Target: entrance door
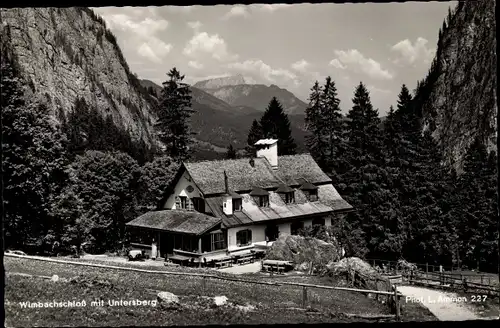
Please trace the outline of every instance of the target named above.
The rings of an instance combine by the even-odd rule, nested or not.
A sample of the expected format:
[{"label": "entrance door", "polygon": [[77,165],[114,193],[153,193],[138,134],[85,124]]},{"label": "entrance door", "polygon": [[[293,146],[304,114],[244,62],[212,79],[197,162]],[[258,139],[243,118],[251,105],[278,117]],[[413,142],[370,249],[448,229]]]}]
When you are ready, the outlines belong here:
[{"label": "entrance door", "polygon": [[173,235],[168,233],[161,233],[160,247],[160,251],[162,256],[165,256],[165,254],[173,254],[174,244]]}]

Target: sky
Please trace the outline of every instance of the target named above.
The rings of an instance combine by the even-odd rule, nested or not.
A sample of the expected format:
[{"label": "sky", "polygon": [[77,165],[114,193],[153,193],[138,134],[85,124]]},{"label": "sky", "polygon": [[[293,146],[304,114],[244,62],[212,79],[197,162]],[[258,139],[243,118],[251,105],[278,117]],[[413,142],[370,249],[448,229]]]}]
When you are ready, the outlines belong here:
[{"label": "sky", "polygon": [[373,105],[382,117],[396,101],[403,82],[413,91],[417,81],[425,77],[435,53],[438,33],[449,7],[454,7],[457,2],[409,2],[404,3],[320,4],[295,4],[291,5],[267,4],[243,5],[136,7],[107,7],[93,8],[106,22],[108,27],[115,35],[131,70],[142,79],[148,79],[160,84],[167,79],[166,73],[174,66],[186,76],[185,81],[191,84],[204,79],[241,74],[256,83],[275,84],[292,92],[307,103],[310,90],[316,80],[323,84],[327,75],[336,82],[342,110],[346,112],[351,108],[354,89],[361,81],[368,87]]}]

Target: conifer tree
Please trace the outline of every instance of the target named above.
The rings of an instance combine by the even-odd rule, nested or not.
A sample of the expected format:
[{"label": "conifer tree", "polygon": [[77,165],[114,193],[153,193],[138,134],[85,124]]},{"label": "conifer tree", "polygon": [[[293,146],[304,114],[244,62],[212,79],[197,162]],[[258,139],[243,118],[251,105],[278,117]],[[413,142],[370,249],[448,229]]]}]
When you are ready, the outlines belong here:
[{"label": "conifer tree", "polygon": [[237,156],[236,151],[233,146],[234,145],[230,144],[229,145],[227,149],[227,153],[226,151],[225,158],[228,159],[236,159]]},{"label": "conifer tree", "polygon": [[379,128],[380,122],[377,110],[373,109],[370,98],[369,93],[364,84],[361,81],[355,90],[352,109],[347,114],[348,121],[347,126],[347,132],[348,141],[352,158],[352,163],[357,163],[363,166],[369,156],[375,156],[378,160],[379,156],[381,136]]},{"label": "conifer tree", "polygon": [[335,82],[328,76],[326,79],[321,98],[321,118],[324,123],[324,133],[326,148],[325,150],[326,154],[326,165],[325,169],[329,172],[333,172],[338,166],[336,162],[338,158],[338,153],[342,146],[342,142],[343,126],[341,110],[339,106],[340,100],[338,97]]},{"label": "conifer tree", "polygon": [[320,167],[324,168],[327,162],[325,152],[327,147],[324,139],[325,129],[325,121],[322,116],[323,114],[322,110],[321,97],[322,90],[317,80],[311,89],[311,93],[309,97],[309,105],[306,111],[305,124],[306,122],[306,128],[309,133],[306,137],[306,144],[309,151]]},{"label": "conifer tree", "polygon": [[245,148],[246,156],[251,157],[255,156],[255,152],[256,150],[254,144],[263,137],[263,134],[262,129],[259,122],[255,119],[252,123],[252,124],[249,131],[247,139],[247,145]]},{"label": "conifer tree", "polygon": [[260,121],[260,125],[262,129],[263,138],[274,138],[278,140],[278,155],[292,155],[296,153],[296,144],[291,134],[290,122],[287,115],[284,111],[282,106],[274,96],[268,106]]},{"label": "conifer tree", "polygon": [[166,148],[166,153],[175,158],[183,161],[189,157],[189,147],[192,142],[192,134],[189,123],[189,119],[194,111],[191,108],[191,97],[189,85],[182,82],[184,77],[175,67],[167,73],[168,80],[164,82],[159,101],[158,115],[159,117],[157,125],[159,132],[159,138]]}]

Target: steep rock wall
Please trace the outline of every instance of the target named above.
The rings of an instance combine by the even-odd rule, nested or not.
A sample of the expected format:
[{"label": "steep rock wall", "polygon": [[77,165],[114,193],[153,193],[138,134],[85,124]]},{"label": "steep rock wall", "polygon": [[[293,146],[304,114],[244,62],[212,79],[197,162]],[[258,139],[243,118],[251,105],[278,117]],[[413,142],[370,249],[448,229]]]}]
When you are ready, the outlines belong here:
[{"label": "steep rock wall", "polygon": [[475,138],[480,138],[486,144],[490,150],[496,149],[497,119],[497,76],[495,0],[460,2],[450,16],[445,28],[442,32],[433,66],[427,80],[426,92],[421,92],[420,97],[424,93],[422,104],[422,111],[425,129],[430,129],[441,147],[445,157],[446,164],[454,165],[457,170],[461,170],[464,154]]},{"label": "steep rock wall", "polygon": [[17,58],[25,79],[35,93],[44,96],[51,105],[55,119],[61,110],[66,114],[70,111],[77,97],[83,97],[89,105],[96,107],[103,116],[112,115],[114,123],[128,130],[134,140],[143,140],[148,146],[156,141],[153,127],[154,119],[151,103],[136,77],[131,73],[114,37],[106,28],[104,21],[87,8],[74,7],[72,8],[23,8],[1,9],[2,29],[2,38],[7,38],[10,46]]}]

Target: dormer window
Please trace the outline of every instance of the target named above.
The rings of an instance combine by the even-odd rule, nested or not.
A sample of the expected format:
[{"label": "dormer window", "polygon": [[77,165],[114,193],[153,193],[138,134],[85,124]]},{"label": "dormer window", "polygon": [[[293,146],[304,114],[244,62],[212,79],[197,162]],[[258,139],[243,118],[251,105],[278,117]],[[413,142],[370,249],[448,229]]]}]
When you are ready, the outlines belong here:
[{"label": "dormer window", "polygon": [[242,199],[240,198],[233,198],[232,205],[233,203],[233,212],[240,211],[242,210]]},{"label": "dormer window", "polygon": [[312,202],[318,200],[318,191],[316,190],[309,190],[307,196],[308,200]]},{"label": "dormer window", "polygon": [[290,204],[295,202],[294,192],[291,192],[283,194],[285,195],[285,199],[284,200],[286,204]]},{"label": "dormer window", "polygon": [[313,202],[318,200],[318,187],[308,182],[304,182],[301,186],[300,189],[303,191],[306,196],[308,200],[308,201]]},{"label": "dormer window", "polygon": [[258,187],[254,187],[250,194],[250,196],[252,196],[259,207],[268,207],[269,205],[269,195],[268,191]]},{"label": "dormer window", "polygon": [[284,185],[280,185],[276,191],[281,197],[285,204],[290,204],[295,202],[295,193],[294,189],[288,186]]},{"label": "dormer window", "polygon": [[257,199],[259,207],[268,207],[269,205],[269,196],[257,196]]}]

